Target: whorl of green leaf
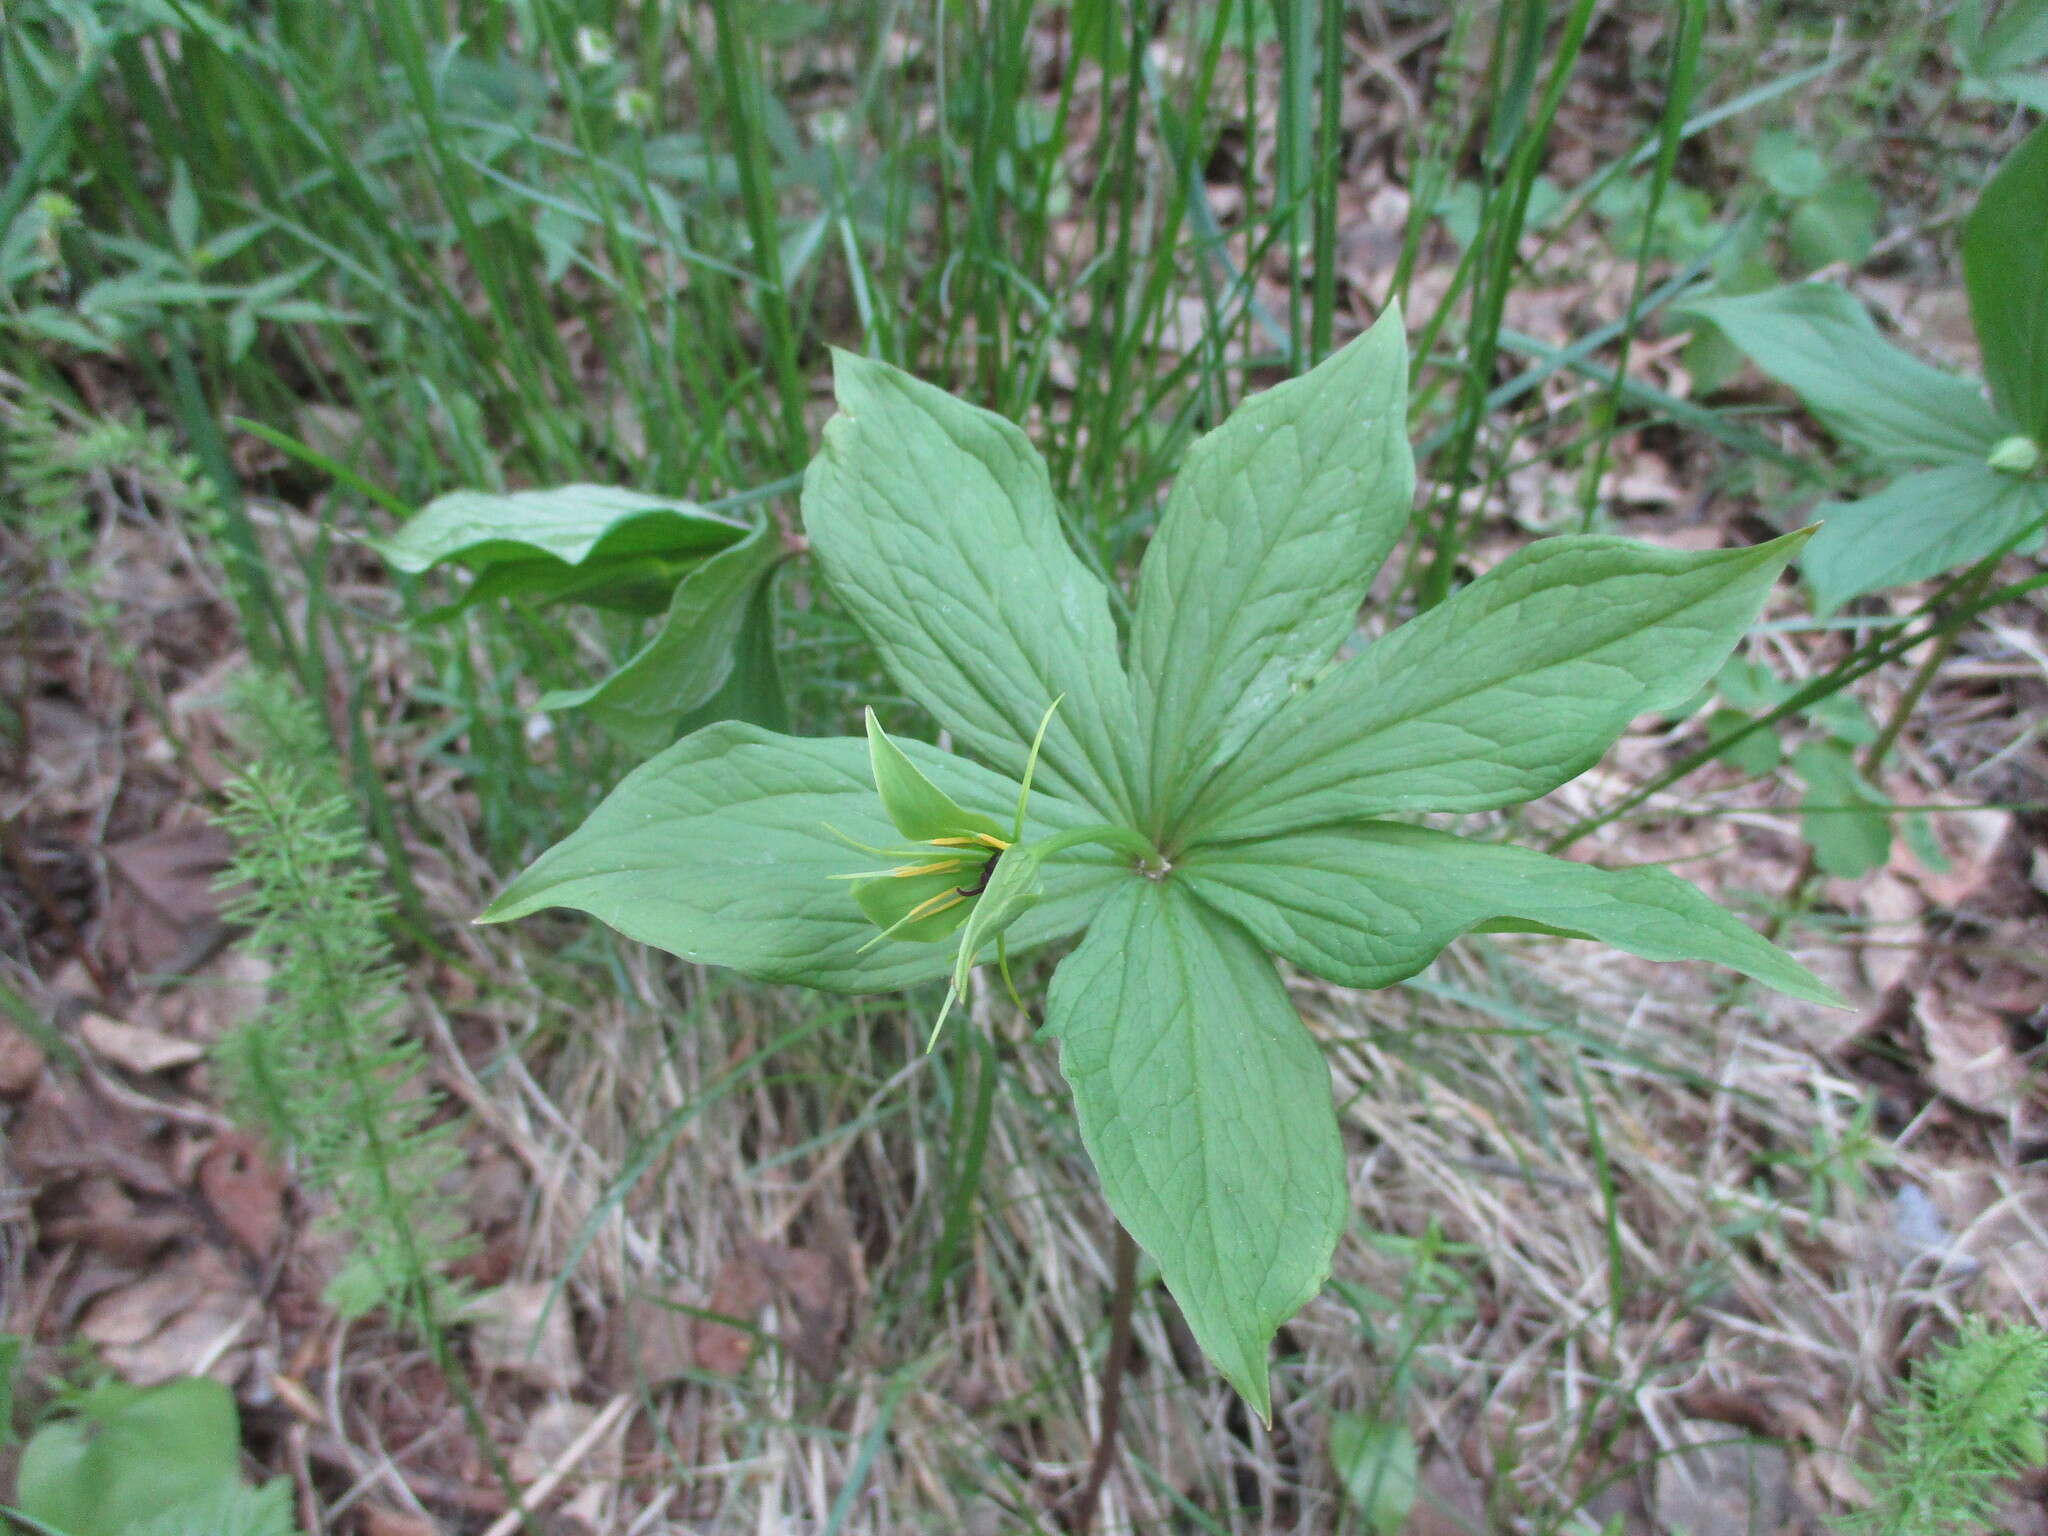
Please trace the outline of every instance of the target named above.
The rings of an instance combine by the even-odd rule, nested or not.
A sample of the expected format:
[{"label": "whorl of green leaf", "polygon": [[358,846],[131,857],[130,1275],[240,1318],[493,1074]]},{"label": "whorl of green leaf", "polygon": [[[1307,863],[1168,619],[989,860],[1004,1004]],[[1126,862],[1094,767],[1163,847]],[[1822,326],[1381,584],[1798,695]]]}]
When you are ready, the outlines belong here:
[{"label": "whorl of green leaf", "polygon": [[228,916],[249,926],[245,943],[272,963],[271,1003],[215,1049],[233,1105],[300,1161],[305,1182],[332,1198],[331,1224],[355,1245],[328,1296],[339,1311],[356,1316],[382,1306],[427,1327],[449,1302],[442,1274],[464,1245],[440,1186],[459,1161],[446,1127],[434,1124],[436,1100],[417,1088],[423,1074],[420,1047],[396,1024],[397,972],[381,924],[388,905],[358,817],[316,719],[280,679],[257,675],[240,688],[237,712],[254,755],[230,784],[221,823],[236,840],[237,854],[225,877]]},{"label": "whorl of green leaf", "polygon": [[1924,1362],[1888,1411],[1879,1429],[1877,1459],[1863,1474],[1875,1497],[1870,1506],[1841,1522],[1842,1529],[1864,1536],[1941,1536],[1992,1529],[1997,1483],[2048,1460],[2043,1441],[2043,1416],[2048,1413],[2048,1334],[2028,1325],[1994,1325],[1981,1318],[1969,1318],[1954,1340]]}]

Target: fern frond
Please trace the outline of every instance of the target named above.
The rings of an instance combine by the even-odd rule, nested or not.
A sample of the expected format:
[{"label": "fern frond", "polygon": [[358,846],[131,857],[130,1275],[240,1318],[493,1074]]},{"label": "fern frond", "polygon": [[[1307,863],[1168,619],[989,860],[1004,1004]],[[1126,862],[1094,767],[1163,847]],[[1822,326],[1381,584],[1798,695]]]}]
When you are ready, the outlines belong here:
[{"label": "fern frond", "polygon": [[384,1306],[429,1327],[452,1303],[444,1275],[465,1244],[444,1189],[461,1165],[449,1126],[437,1123],[419,1044],[398,1026],[399,976],[381,926],[390,905],[338,766],[310,710],[280,679],[257,674],[241,691],[238,714],[259,753],[229,785],[222,821],[238,848],[223,883],[240,889],[226,902],[227,915],[249,927],[245,942],[272,961],[272,1005],[217,1046],[216,1056],[232,1105],[298,1159],[307,1182],[333,1199],[332,1224],[351,1239],[351,1258],[328,1292],[336,1309],[351,1317]]},{"label": "fern frond", "polygon": [[1875,1496],[1871,1506],[1841,1522],[1842,1528],[1862,1536],[1954,1536],[1991,1528],[1997,1483],[2048,1460],[2042,1417],[2048,1413],[2048,1333],[2026,1325],[1993,1325],[1981,1318],[1967,1319],[1956,1338],[1924,1362],[1880,1423],[1876,1460],[1864,1474]]}]

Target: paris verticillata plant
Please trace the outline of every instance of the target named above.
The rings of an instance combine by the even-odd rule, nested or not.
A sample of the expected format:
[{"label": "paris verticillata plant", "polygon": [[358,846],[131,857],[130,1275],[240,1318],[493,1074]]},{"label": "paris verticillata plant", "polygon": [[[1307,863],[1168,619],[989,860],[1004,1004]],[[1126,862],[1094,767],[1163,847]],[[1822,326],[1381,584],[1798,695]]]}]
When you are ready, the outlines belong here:
[{"label": "paris verticillata plant", "polygon": [[1044,463],[1017,427],[876,361],[838,356],[837,406],[802,492],[806,529],[826,575],[898,681],[979,763],[869,727],[866,738],[797,739],[728,721],[687,736],[629,775],[579,829],[510,883],[487,920],[571,906],[688,960],[835,991],[871,993],[964,974],[1001,939],[1011,950],[1079,936],[1050,981],[1046,1025],[1111,1210],[1154,1260],[1210,1360],[1263,1416],[1271,1335],[1321,1287],[1348,1213],[1345,1166],[1327,1071],[1276,970],[1275,958],[1344,986],[1383,987],[1419,972],[1457,935],[1481,927],[1597,939],[1654,959],[1707,958],[1810,1000],[1831,996],[1807,971],[1681,880],[1658,869],[1608,871],[1411,824],[1413,812],[1484,812],[1547,793],[1593,765],[1634,717],[1687,700],[1716,673],[1800,540],[1697,554],[1604,537],[1552,537],[1510,558],[1441,605],[1340,662],[1369,583],[1407,522],[1413,494],[1402,323],[1395,312],[1307,375],[1252,398],[1189,451],[1138,576],[1127,648],[1120,645],[1107,590],[1066,543]]}]

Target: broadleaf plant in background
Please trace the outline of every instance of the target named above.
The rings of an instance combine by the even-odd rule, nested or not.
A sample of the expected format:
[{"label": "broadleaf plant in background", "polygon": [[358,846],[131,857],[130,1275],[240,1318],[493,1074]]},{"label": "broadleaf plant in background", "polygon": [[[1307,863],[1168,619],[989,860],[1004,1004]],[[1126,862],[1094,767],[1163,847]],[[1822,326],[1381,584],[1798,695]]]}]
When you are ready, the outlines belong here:
[{"label": "broadleaf plant in background", "polygon": [[1961,0],[1949,14],[1948,33],[1962,77],[1962,94],[1967,98],[2004,100],[2048,115],[2048,27],[2048,0]]},{"label": "broadleaf plant in background", "polygon": [[1807,283],[1759,294],[1694,301],[1693,311],[1714,324],[1763,371],[1792,389],[1821,423],[1848,447],[1898,477],[1866,497],[1817,509],[1821,529],[1801,558],[1802,572],[1824,614],[1857,597],[1973,564],[2006,549],[2036,549],[2048,518],[2048,209],[2048,127],[2020,144],[1983,191],[1965,226],[1962,255],[1973,324],[1981,348],[1991,399],[1977,381],[1927,365],[1886,341],[1858,300],[1831,284]]},{"label": "broadleaf plant in background", "polygon": [[[1153,1258],[1209,1359],[1262,1415],[1270,1412],[1266,1354],[1274,1331],[1322,1286],[1350,1204],[1329,1075],[1283,984],[1275,958],[1342,985],[1385,986],[1421,971],[1457,935],[1481,927],[1597,939],[1654,959],[1711,959],[1804,999],[1834,1000],[1805,969],[1677,877],[1656,868],[1609,871],[1397,820],[1418,812],[1486,812],[1545,794],[1595,764],[1633,718],[1694,696],[1726,659],[1804,536],[1747,549],[1684,553],[1603,536],[1552,537],[1513,556],[1432,610],[1340,662],[1371,580],[1408,522],[1413,495],[1402,322],[1393,313],[1307,374],[1249,399],[1188,452],[1138,576],[1126,657],[1105,587],[1067,544],[1045,464],[1017,427],[875,360],[837,356],[837,406],[803,488],[806,530],[826,576],[905,692],[984,765],[911,741],[791,738],[732,721],[694,732],[627,776],[579,829],[510,882],[485,921],[569,906],[688,960],[837,991],[879,991],[965,973],[999,932],[1011,950],[1079,935],[1050,981],[1045,1035],[1057,1043],[1082,1135],[1115,1216]],[[944,843],[910,905],[857,900],[863,856],[904,839]]]},{"label": "broadleaf plant in background", "polygon": [[[742,521],[688,502],[612,487],[582,484],[513,493],[461,491],[437,497],[389,537],[367,541],[396,569],[413,574],[453,564],[474,577],[458,599],[428,617],[442,619],[489,600],[510,599],[538,606],[575,602],[658,622],[651,636],[605,678],[587,687],[552,691],[537,701],[542,711],[581,709],[633,750],[651,752],[673,740],[679,724],[724,688],[744,650],[747,629],[768,624],[768,583],[784,548],[772,524]],[[780,723],[777,709],[763,723]]]}]

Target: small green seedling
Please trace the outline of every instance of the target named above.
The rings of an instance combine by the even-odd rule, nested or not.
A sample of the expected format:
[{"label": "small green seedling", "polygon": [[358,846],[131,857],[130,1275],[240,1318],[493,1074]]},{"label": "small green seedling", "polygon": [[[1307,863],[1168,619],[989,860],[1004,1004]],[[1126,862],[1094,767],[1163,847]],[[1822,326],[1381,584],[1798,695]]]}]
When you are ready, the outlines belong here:
[{"label": "small green seedling", "polygon": [[[1248,400],[1188,452],[1138,576],[1127,652],[1106,589],[1067,544],[1045,464],[1019,429],[880,362],[838,355],[837,405],[802,494],[807,533],[832,585],[902,688],[987,767],[913,741],[790,738],[731,721],[693,733],[630,774],[579,829],[508,885],[484,920],[571,906],[686,959],[836,991],[873,993],[947,976],[955,986],[1000,933],[1013,950],[1079,936],[1051,980],[1045,1021],[1111,1209],[1156,1263],[1209,1359],[1263,1416],[1271,1335],[1323,1285],[1350,1206],[1328,1069],[1291,1003],[1273,957],[1343,986],[1382,987],[1418,973],[1456,936],[1478,927],[1597,939],[1654,959],[1709,958],[1805,999],[1834,1000],[1806,970],[1677,877],[1657,868],[1610,871],[1409,823],[1415,812],[1484,813],[1547,793],[1595,764],[1633,718],[1691,699],[1717,671],[1802,539],[1696,554],[1600,536],[1551,537],[1509,558],[1460,593],[1341,662],[1373,575],[1405,529],[1415,490],[1406,424],[1406,344],[1395,313],[1304,376]],[[915,843],[887,873],[855,866],[848,844],[886,849]]]},{"label": "small green seedling", "polygon": [[1961,94],[1970,99],[2004,101],[2048,115],[2048,70],[2041,67],[2048,58],[2048,0],[1962,0],[1949,15],[1948,36],[1963,78]]},{"label": "small green seedling", "polygon": [[[1853,878],[1885,863],[1893,841],[1893,817],[1888,801],[1868,780],[1857,764],[1857,753],[1877,740],[1880,732],[1860,699],[1843,691],[1818,699],[1798,713],[1817,733],[1794,750],[1789,765],[1806,790],[1801,806],[1801,834],[1813,851],[1816,870],[1826,875]],[[1703,721],[1710,741],[1729,740],[1721,759],[1749,775],[1769,774],[1785,764],[1786,755],[1779,735],[1767,730],[1746,730],[1756,716],[1775,710],[1798,691],[1800,684],[1780,679],[1762,665],[1732,657],[1713,681],[1714,707]],[[1909,836],[1933,849],[1923,815],[1908,821]]]},{"label": "small green seedling", "polygon": [[256,1489],[239,1474],[240,1432],[233,1398],[221,1384],[205,1378],[182,1378],[146,1388],[111,1382],[79,1395],[70,1412],[39,1428],[24,1448],[18,1470],[15,1514],[23,1530],[67,1536],[294,1536],[289,1483],[281,1478]]},{"label": "small green seedling", "polygon": [[1977,381],[1928,366],[1883,340],[1861,304],[1839,288],[1815,282],[1748,296],[1697,301],[1690,308],[1712,322],[1762,370],[1793,389],[1817,418],[1846,445],[1900,476],[1870,497],[1818,509],[1821,530],[1802,558],[1802,571],[1824,613],[1858,596],[1976,563],[2003,550],[2038,548],[2048,513],[2048,239],[2048,127],[2024,140],[1985,188],[1965,226],[1962,258],[1971,311],[1990,389],[1990,402]]},{"label": "small green seedling", "polygon": [[769,580],[783,547],[771,525],[743,522],[689,503],[612,487],[575,485],[509,494],[461,491],[436,498],[389,538],[368,540],[394,568],[411,574],[456,564],[475,577],[460,597],[429,618],[446,618],[487,600],[510,599],[537,605],[576,601],[660,622],[651,638],[610,675],[590,687],[550,692],[538,701],[542,710],[582,709],[628,746],[646,753],[673,739],[678,722],[712,698],[731,675],[747,623],[763,621]]}]

